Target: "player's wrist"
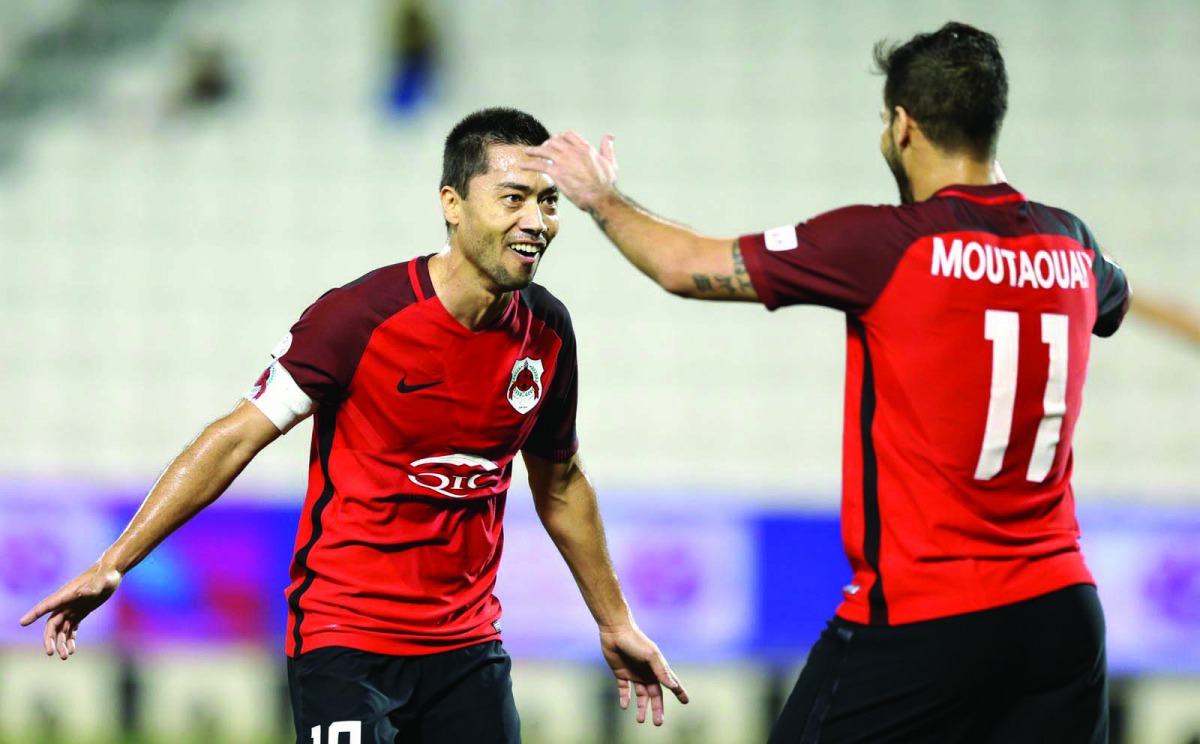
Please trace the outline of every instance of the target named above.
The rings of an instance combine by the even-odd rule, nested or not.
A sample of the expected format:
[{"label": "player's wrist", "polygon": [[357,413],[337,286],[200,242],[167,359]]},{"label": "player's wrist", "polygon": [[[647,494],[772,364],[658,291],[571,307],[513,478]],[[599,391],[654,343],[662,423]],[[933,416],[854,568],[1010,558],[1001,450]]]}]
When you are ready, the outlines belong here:
[{"label": "player's wrist", "polygon": [[596,624],[601,635],[616,634],[639,629],[630,613],[626,610],[623,615],[618,615]]},{"label": "player's wrist", "polygon": [[618,210],[625,201],[623,197],[613,184],[600,186],[592,196],[579,206],[592,217],[602,227],[611,217],[614,211]]},{"label": "player's wrist", "polygon": [[109,548],[95,563],[93,569],[96,574],[101,576],[110,577],[118,582],[132,566],[132,562],[127,559],[122,557],[119,552],[113,548]]}]

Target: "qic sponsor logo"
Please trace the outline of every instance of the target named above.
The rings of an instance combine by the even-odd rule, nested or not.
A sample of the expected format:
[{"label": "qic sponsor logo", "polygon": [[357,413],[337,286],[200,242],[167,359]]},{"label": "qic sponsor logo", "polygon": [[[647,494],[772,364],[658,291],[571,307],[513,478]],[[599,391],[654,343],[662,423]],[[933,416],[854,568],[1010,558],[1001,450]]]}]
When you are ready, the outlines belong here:
[{"label": "qic sponsor logo", "polygon": [[494,486],[502,477],[500,466],[494,462],[478,456],[457,453],[450,455],[425,458],[413,462],[410,467],[414,469],[422,468],[421,472],[415,472],[408,475],[409,480],[416,485],[449,498],[464,499],[475,492]]}]

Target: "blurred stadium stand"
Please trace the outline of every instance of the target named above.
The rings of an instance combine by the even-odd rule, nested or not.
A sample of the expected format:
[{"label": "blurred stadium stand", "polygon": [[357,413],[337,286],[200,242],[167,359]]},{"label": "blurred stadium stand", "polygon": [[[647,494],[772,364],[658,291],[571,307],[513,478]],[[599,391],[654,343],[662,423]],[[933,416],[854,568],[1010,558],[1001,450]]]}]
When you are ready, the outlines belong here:
[{"label": "blurred stadium stand", "polygon": [[[265,538],[250,536],[242,594],[214,590],[202,548],[236,512],[215,515],[130,574],[127,601],[85,623],[78,655],[67,664],[41,659],[37,631],[14,628],[25,608],[92,560],[168,460],[254,381],[276,341],[314,297],[375,267],[436,250],[444,239],[436,198],[442,137],[463,114],[489,104],[525,107],[553,129],[576,128],[591,140],[616,132],[623,188],[648,207],[719,235],[765,229],[852,202],[894,202],[894,187],[877,151],[880,79],[869,74],[871,44],[964,19],[999,35],[1010,67],[1011,99],[1000,155],[1009,178],[1032,198],[1065,205],[1085,219],[1144,294],[1198,304],[1195,234],[1200,104],[1200,4],[1189,0],[1000,3],[674,0],[507,4],[463,0],[427,3],[439,41],[437,88],[401,118],[387,104],[394,4],[383,0],[2,0],[0,25],[0,382],[8,392],[0,439],[0,741],[105,742],[133,730],[145,741],[280,741],[291,735],[276,636],[291,538],[272,514],[298,509],[308,445],[306,424],[261,455],[217,509],[262,509]],[[519,703],[529,743],[761,742],[810,642],[766,622],[768,613],[834,610],[844,562],[835,547],[786,530],[831,526],[840,474],[843,336],[842,318],[826,310],[704,306],[668,297],[625,264],[585,217],[571,209],[538,277],[569,305],[581,343],[581,438],[635,611],[672,659],[696,702],[668,708],[664,730],[639,730],[617,708],[586,611],[516,488],[502,591]],[[1135,315],[1117,338],[1095,343],[1085,411],[1076,438],[1076,481],[1087,554],[1101,581],[1113,641],[1117,742],[1179,744],[1200,740],[1200,483],[1198,353]],[[188,49],[222,49],[226,91],[210,105],[182,105],[196,72]],[[692,527],[654,560],[695,574],[637,572],[645,546],[676,522]],[[758,584],[771,564],[804,605]],[[192,609],[220,601],[227,614],[199,617]]]}]

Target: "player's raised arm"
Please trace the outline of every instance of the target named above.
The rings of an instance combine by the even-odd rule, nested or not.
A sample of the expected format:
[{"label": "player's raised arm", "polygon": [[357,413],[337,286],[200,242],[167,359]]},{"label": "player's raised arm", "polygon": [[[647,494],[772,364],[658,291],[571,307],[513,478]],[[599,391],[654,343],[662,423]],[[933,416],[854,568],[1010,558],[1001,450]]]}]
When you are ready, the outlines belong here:
[{"label": "player's raised arm", "polygon": [[220,496],[257,453],[281,434],[280,429],[254,405],[242,400],[232,412],[208,426],[168,467],[156,483],[124,532],[93,566],[40,602],[20,619],[26,627],[43,615],[49,614],[44,635],[44,647],[48,657],[57,653],[64,660],[75,651],[75,637],[80,622],[114,593],[124,574],[142,560],[171,533]]},{"label": "player's raised arm", "polygon": [[637,627],[621,590],[610,559],[594,490],[576,455],[566,462],[556,462],[524,452],[524,457],[537,512],[545,528],[567,563],[598,626],[603,654],[616,677],[621,707],[628,707],[632,689],[636,697],[638,723],[645,722],[648,705],[655,725],[663,724],[663,686],[672,691],[681,703],[688,703],[687,694],[656,645]]},{"label": "player's raised arm", "polygon": [[732,238],[712,238],[655,216],[619,192],[615,185],[617,169],[612,135],[604,135],[599,153],[575,132],[553,136],[539,147],[525,148],[533,158],[521,167],[542,172],[553,178],[561,192],[578,207],[587,212],[630,262],[666,290],[680,296],[713,300],[756,301],[758,296],[745,267],[737,241]]}]

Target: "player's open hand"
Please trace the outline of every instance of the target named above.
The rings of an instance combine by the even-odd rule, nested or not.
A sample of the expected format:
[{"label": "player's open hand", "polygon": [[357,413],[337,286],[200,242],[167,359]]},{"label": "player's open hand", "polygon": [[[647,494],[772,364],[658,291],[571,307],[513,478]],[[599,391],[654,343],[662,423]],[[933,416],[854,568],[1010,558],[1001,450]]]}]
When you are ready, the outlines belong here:
[{"label": "player's open hand", "polygon": [[539,146],[525,148],[525,153],[531,157],[520,164],[522,168],[547,174],[557,185],[561,193],[582,210],[587,211],[614,191],[617,172],[613,135],[607,134],[602,138],[599,153],[576,132],[569,131],[554,136]]},{"label": "player's open hand", "polygon": [[651,711],[654,725],[659,726],[663,724],[664,705],[662,688],[667,687],[683,705],[688,702],[688,695],[656,645],[635,625],[601,628],[600,635],[603,654],[617,680],[620,705],[624,710],[628,707],[631,696],[631,687],[636,697],[638,723],[645,723],[648,706]]},{"label": "player's open hand", "polygon": [[22,617],[20,622],[22,626],[28,626],[40,617],[49,613],[44,634],[44,647],[47,655],[52,656],[57,652],[61,659],[65,660],[76,651],[76,635],[80,622],[101,605],[115,592],[122,578],[121,572],[97,564],[60,588],[57,592],[44,599]]}]

